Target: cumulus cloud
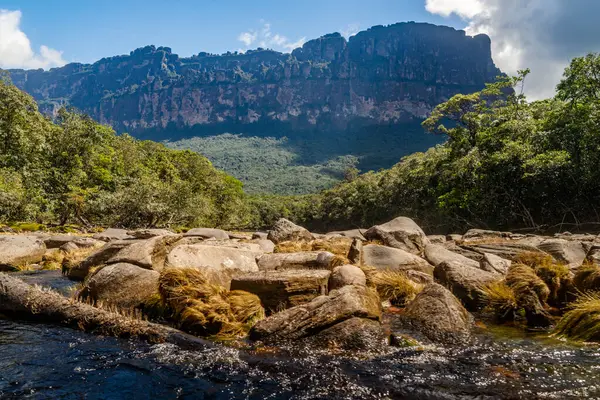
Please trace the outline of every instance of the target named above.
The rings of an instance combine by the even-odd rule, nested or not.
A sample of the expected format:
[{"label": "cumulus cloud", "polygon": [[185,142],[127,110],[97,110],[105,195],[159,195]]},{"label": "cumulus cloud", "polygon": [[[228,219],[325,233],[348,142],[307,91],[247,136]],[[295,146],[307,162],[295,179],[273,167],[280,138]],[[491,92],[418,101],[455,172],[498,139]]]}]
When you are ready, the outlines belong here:
[{"label": "cumulus cloud", "polygon": [[572,58],[592,52],[600,52],[600,43],[597,39],[600,33],[600,24],[596,23],[600,12],[600,1],[592,0],[426,0],[426,8],[429,12],[445,16],[456,15],[465,20],[466,32],[471,35],[486,33],[491,37],[493,57],[498,67],[508,74],[515,74],[518,69],[530,68],[532,72],[526,83],[526,91],[530,98],[538,99],[552,96],[566,66]]},{"label": "cumulus cloud", "polygon": [[306,41],[306,37],[302,37],[295,41],[290,40],[285,36],[277,33],[273,33],[271,29],[271,24],[265,21],[261,21],[262,26],[258,29],[253,29],[240,33],[238,37],[238,40],[243,43],[247,50],[253,47],[260,47],[283,51],[291,51],[296,48],[302,46]]},{"label": "cumulus cloud", "polygon": [[35,53],[27,36],[20,28],[20,24],[22,13],[19,11],[0,10],[0,67],[5,68],[46,68],[64,65],[66,63],[62,56],[62,52],[56,50],[43,45],[40,48],[38,53]]}]

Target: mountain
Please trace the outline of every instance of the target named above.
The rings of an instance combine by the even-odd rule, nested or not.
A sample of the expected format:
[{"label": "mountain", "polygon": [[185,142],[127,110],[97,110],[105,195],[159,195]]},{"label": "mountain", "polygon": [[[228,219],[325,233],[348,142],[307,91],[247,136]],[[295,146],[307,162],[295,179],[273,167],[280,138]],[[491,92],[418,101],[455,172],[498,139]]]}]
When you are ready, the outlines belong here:
[{"label": "mountain", "polygon": [[[385,26],[375,26],[348,39],[335,32],[310,41],[289,54],[259,48],[242,54],[236,52],[219,55],[202,53],[186,58],[173,54],[170,48],[149,46],[132,51],[129,55],[105,58],[91,65],[75,63],[49,70],[9,70],[14,84],[33,95],[44,112],[53,113],[64,105],[73,106],[103,123],[111,124],[118,132],[128,132],[136,137],[175,142],[179,140],[232,133],[228,138],[262,137],[287,138],[281,142],[282,149],[292,154],[287,166],[316,166],[320,174],[328,175],[327,164],[339,162],[347,168],[346,155],[357,156],[362,170],[388,167],[410,152],[424,149],[437,142],[438,138],[424,134],[418,124],[435,106],[455,94],[477,91],[501,73],[492,61],[489,36],[481,35],[470,37],[464,31],[430,24],[409,22]],[[190,145],[201,151],[206,145],[200,140]],[[253,165],[236,165],[238,170],[246,170]],[[329,175],[337,179],[342,171],[338,170]],[[306,191],[301,185],[291,193]],[[219,160],[207,154],[219,167]],[[253,150],[244,146],[244,152]]]}]

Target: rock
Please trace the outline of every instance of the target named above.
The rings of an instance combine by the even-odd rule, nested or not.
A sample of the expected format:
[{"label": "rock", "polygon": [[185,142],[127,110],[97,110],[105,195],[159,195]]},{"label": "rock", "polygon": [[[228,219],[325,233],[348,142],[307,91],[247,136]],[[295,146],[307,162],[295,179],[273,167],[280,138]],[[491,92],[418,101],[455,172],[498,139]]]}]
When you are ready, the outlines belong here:
[{"label": "rock", "polygon": [[169,230],[165,229],[141,229],[139,230],[127,231],[128,235],[134,238],[141,239],[149,239],[154,237],[165,236],[174,236],[178,235]]},{"label": "rock", "polygon": [[347,237],[354,239],[358,239],[364,241],[366,240],[364,236],[363,235],[364,229],[353,229],[351,230],[339,231],[335,231],[327,233],[325,236],[326,238],[330,237],[334,237],[338,236]]},{"label": "rock", "polygon": [[432,275],[434,267],[425,260],[413,254],[407,252],[403,250],[379,245],[368,245],[363,247],[363,265],[374,267],[381,270],[383,269],[398,270],[414,270],[424,272]]},{"label": "rock", "polygon": [[363,244],[362,240],[358,239],[353,239],[350,249],[348,253],[348,259],[352,264],[361,265],[362,263],[362,252]]},{"label": "rock", "polygon": [[448,241],[441,246],[450,251],[456,254],[458,254],[475,261],[479,263],[483,260],[483,254],[475,251],[471,250],[458,246],[454,241]]},{"label": "rock", "polygon": [[442,235],[427,235],[427,240],[428,238],[429,243],[436,244],[441,244],[446,242],[446,236]]},{"label": "rock", "polygon": [[333,291],[327,296],[319,296],[309,303],[291,308],[275,314],[257,323],[251,330],[249,336],[251,340],[260,340],[266,343],[274,343],[282,341],[293,341],[316,335],[320,332],[346,320],[354,317],[372,319],[378,321],[381,316],[381,306],[379,297],[374,290],[361,286],[350,285]]},{"label": "rock", "polygon": [[22,265],[37,263],[41,262],[46,250],[43,238],[32,235],[2,235],[0,238],[0,271],[11,271]]},{"label": "rock", "polygon": [[91,238],[102,241],[107,242],[118,240],[132,239],[133,237],[128,234],[127,230],[113,228],[109,228],[102,232],[94,234]]},{"label": "rock", "polygon": [[332,253],[326,252],[314,251],[310,252],[265,254],[258,259],[258,268],[262,271],[278,270],[293,269],[324,269],[331,270],[331,262],[335,257]]},{"label": "rock", "polygon": [[369,229],[364,235],[369,240],[381,240],[386,246],[398,248],[418,255],[423,249],[428,240],[424,232],[412,219],[405,217],[400,217],[381,225],[377,225]]},{"label": "rock", "polygon": [[121,249],[107,261],[107,264],[124,263],[132,264],[142,268],[155,270],[159,272],[163,269],[167,255],[172,247],[181,237],[177,235],[166,235],[153,237],[149,239],[139,241]]},{"label": "rock", "polygon": [[71,243],[79,249],[98,247],[104,246],[105,242],[100,240],[87,237],[76,236],[70,235],[55,235],[45,240],[46,247],[50,249],[51,248],[60,248],[68,243]]},{"label": "rock", "polygon": [[74,265],[69,265],[67,273],[68,279],[79,280],[84,280],[89,273],[90,269],[101,266],[107,263],[110,258],[117,254],[120,250],[137,242],[136,240],[117,240],[108,243],[92,253],[80,262]]},{"label": "rock", "polygon": [[418,294],[414,300],[408,304],[400,318],[401,325],[405,328],[417,331],[433,342],[445,344],[465,344],[470,340],[473,318],[469,313],[449,290],[438,284],[433,283],[426,286],[422,292]]},{"label": "rock", "polygon": [[203,228],[195,228],[191,229],[184,234],[184,237],[200,237],[206,239],[214,238],[218,240],[229,240],[229,234],[225,231],[219,229]]},{"label": "rock", "polygon": [[600,245],[594,245],[592,246],[591,246],[587,253],[586,259],[590,262],[600,265]]},{"label": "rock", "polygon": [[434,277],[430,274],[419,271],[412,270],[408,270],[407,272],[406,270],[406,276],[411,280],[414,282],[425,285],[434,282]]},{"label": "rock", "polygon": [[331,272],[328,270],[284,270],[282,271],[267,271],[242,275],[233,278],[231,282],[231,290],[240,290],[255,294],[260,298],[264,308],[270,313],[279,311],[288,308],[307,303],[317,297],[328,293],[328,282]]},{"label": "rock", "polygon": [[235,248],[214,246],[198,243],[200,244],[178,245],[171,250],[167,257],[166,264],[170,266],[182,268],[197,268],[206,271],[209,277],[212,282],[228,288],[232,277],[238,275],[249,272],[258,272],[258,266],[255,258],[261,255],[261,253]]},{"label": "rock", "polygon": [[374,351],[383,349],[389,344],[389,336],[387,335],[380,322],[371,319],[354,317],[338,323],[329,328],[323,330],[313,336],[302,340],[302,345],[309,348],[313,348],[318,347],[357,351]]},{"label": "rock", "polygon": [[507,241],[503,242],[499,242],[491,244],[479,244],[465,245],[459,246],[464,249],[481,254],[483,260],[483,254],[488,253],[498,256],[505,259],[513,260],[520,254],[526,252],[539,252],[541,251],[537,248],[527,244],[517,243]]},{"label": "rock", "polygon": [[142,268],[132,264],[122,263],[117,263],[100,268],[90,278],[87,283],[85,292],[91,300],[105,304],[115,305],[120,308],[127,309],[137,307],[154,295],[158,293],[158,282],[160,274],[158,272]]},{"label": "rock", "polygon": [[253,242],[241,242],[237,240],[225,239],[227,240],[218,240],[213,238],[207,239],[202,239],[198,237],[189,237],[184,239],[177,244],[200,244],[208,246],[225,247],[243,250],[247,250],[259,253],[263,252],[259,243]]},{"label": "rock", "polygon": [[231,240],[249,240],[251,239],[251,235],[250,234],[238,233],[232,233],[230,232],[228,233],[230,241]]},{"label": "rock", "polygon": [[496,239],[507,238],[512,234],[509,232],[503,232],[490,230],[476,229],[470,229],[462,237],[463,241],[472,241],[479,240]]},{"label": "rock", "polygon": [[275,249],[275,244],[271,241],[267,239],[260,239],[253,242],[257,244],[258,244],[260,250],[266,253],[272,253]]},{"label": "rock", "polygon": [[585,260],[587,253],[581,242],[562,239],[547,239],[538,245],[539,249],[553,256],[558,261],[567,264],[572,269],[580,267]]},{"label": "rock", "polygon": [[268,233],[264,232],[255,232],[254,234],[253,232],[251,239],[266,240],[267,240],[268,236]]},{"label": "rock", "polygon": [[79,250],[79,248],[75,243],[71,242],[68,242],[64,244],[58,249],[66,253],[74,252],[78,250]]},{"label": "rock", "polygon": [[446,235],[446,241],[459,242],[460,242],[463,240],[463,236],[459,234],[450,234]]},{"label": "rock", "polygon": [[456,262],[444,262],[437,266],[434,272],[434,276],[437,281],[450,289],[455,296],[460,299],[466,308],[473,311],[477,310],[483,305],[485,293],[481,290],[483,286],[499,279],[498,275],[475,268]]},{"label": "rock", "polygon": [[337,289],[347,285],[359,285],[366,286],[366,276],[364,272],[359,268],[355,266],[351,265],[342,265],[334,268],[329,278],[329,282],[328,287],[330,291]]},{"label": "rock", "polygon": [[286,241],[313,240],[313,235],[309,231],[304,228],[297,225],[286,219],[280,218],[274,225],[268,234],[268,239],[272,241],[276,244]]},{"label": "rock", "polygon": [[476,261],[457,253],[455,253],[439,245],[433,244],[429,244],[425,246],[424,255],[425,259],[430,263],[435,266],[437,266],[444,262],[455,262],[475,268],[480,268],[480,263]]},{"label": "rock", "polygon": [[484,253],[480,268],[485,271],[489,272],[494,273],[505,275],[512,264],[512,261],[504,259],[500,257],[493,254],[488,253]]}]

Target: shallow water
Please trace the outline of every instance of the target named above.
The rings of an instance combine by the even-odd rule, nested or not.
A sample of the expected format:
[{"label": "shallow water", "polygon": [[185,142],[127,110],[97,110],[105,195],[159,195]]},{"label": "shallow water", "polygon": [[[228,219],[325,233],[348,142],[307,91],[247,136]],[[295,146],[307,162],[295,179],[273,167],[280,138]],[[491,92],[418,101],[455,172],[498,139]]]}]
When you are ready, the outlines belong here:
[{"label": "shallow water", "polygon": [[369,359],[295,350],[289,352],[252,354],[245,351],[222,347],[200,351],[184,351],[172,345],[148,345],[140,342],[98,337],[61,327],[0,320],[0,399],[152,399],[368,399],[372,398],[443,399],[481,399],[496,398],[553,399],[600,398],[600,349],[596,347],[577,347],[553,341],[540,341],[514,332],[502,332],[502,339],[493,331],[480,336],[472,347],[460,349],[392,349],[386,354]]}]

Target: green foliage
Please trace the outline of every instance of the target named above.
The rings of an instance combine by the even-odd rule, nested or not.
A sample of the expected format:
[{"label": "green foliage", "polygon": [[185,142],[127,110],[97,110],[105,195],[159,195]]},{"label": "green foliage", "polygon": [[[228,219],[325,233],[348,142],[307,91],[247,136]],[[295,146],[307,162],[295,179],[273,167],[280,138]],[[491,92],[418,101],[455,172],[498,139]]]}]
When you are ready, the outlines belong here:
[{"label": "green foliage", "polygon": [[207,226],[238,227],[248,223],[248,209],[241,182],[215,169],[207,159],[191,151],[171,150],[158,143],[138,141],[127,135],[117,136],[111,128],[101,125],[84,115],[61,109],[53,122],[41,115],[34,100],[4,80],[0,85],[0,221],[34,221],[41,223],[64,225],[71,222],[83,225],[106,225],[130,227],[184,226]]}]

